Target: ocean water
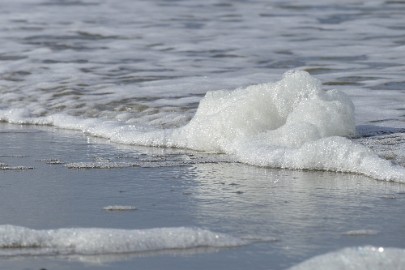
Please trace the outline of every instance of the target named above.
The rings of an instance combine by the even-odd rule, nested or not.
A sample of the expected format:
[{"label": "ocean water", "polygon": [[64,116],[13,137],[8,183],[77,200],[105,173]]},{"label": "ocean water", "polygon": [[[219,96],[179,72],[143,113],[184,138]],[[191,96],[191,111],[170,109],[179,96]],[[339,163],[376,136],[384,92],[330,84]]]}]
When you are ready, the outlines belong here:
[{"label": "ocean water", "polygon": [[[199,164],[236,164],[265,170],[269,169],[328,173],[346,179],[346,174],[371,181],[401,185],[405,182],[405,38],[405,4],[401,1],[381,0],[305,1],[236,1],[214,0],[205,1],[19,0],[0,2],[0,118],[2,122],[18,125],[50,126],[62,130],[74,130],[93,139],[99,137],[117,147],[147,147],[153,149],[170,149],[176,153],[162,160],[148,152],[135,158],[88,159],[60,157],[69,161],[62,166],[67,169],[104,169],[129,170],[136,167],[161,169]],[[25,255],[27,248],[38,255],[115,253],[132,253],[164,249],[193,249],[197,247],[243,246],[252,242],[234,231],[215,227],[201,228],[198,222],[191,227],[178,224],[170,230],[163,224],[158,224],[157,233],[130,228],[125,232],[103,227],[95,231],[80,228],[74,231],[66,224],[51,227],[12,223],[0,226],[0,254]],[[15,165],[7,160],[0,160],[1,171],[29,170],[33,164]],[[73,236],[94,239],[92,247],[82,246],[80,240],[67,246],[60,244]],[[130,235],[142,234],[140,246],[120,241],[126,233]],[[130,205],[103,205],[112,211],[137,211]],[[344,249],[341,256],[350,253],[356,261],[357,249]],[[401,251],[386,249],[387,256],[395,259]],[[366,228],[353,233],[371,235],[375,232]],[[171,241],[173,236],[196,241]],[[51,163],[60,163],[50,157],[40,157]],[[8,153],[5,158],[14,157],[20,153]],[[158,235],[161,242],[156,244],[154,235]]]}]

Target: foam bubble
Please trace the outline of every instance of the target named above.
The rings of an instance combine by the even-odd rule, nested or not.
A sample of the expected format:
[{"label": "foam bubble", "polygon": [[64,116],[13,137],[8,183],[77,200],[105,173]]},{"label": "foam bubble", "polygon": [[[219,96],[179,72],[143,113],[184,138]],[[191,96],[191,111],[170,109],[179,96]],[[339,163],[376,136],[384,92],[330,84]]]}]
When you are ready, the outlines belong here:
[{"label": "foam bubble", "polygon": [[0,163],[0,170],[32,170],[33,168],[34,167],[20,166],[10,166],[4,163]]},{"label": "foam bubble", "polygon": [[111,205],[109,206],[103,207],[104,210],[109,211],[134,211],[138,209],[134,206],[126,205]]},{"label": "foam bubble", "polygon": [[405,264],[405,250],[403,249],[366,246],[365,247],[347,248],[338,251],[317,256],[293,267],[289,270],[314,270],[327,269],[331,270],[338,269],[374,270],[389,269],[402,269]]},{"label": "foam bubble", "polygon": [[375,235],[379,233],[379,231],[370,229],[362,229],[358,230],[352,230],[344,232],[343,235],[352,236],[368,236]]},{"label": "foam bubble", "polygon": [[79,162],[69,163],[64,166],[71,169],[107,169],[120,168],[137,167],[138,165],[134,163],[124,162],[116,162],[104,161],[101,161],[97,162]]},{"label": "foam bubble", "polygon": [[151,251],[158,251],[170,249],[188,249],[202,247],[233,247],[247,244],[247,242],[237,238],[224,234],[211,232],[211,231],[198,228],[179,227],[171,228],[161,228],[137,230],[114,229],[92,228],[71,228],[51,230],[35,230],[24,227],[9,225],[0,225],[0,256],[56,255],[93,255],[110,254],[133,253]]}]

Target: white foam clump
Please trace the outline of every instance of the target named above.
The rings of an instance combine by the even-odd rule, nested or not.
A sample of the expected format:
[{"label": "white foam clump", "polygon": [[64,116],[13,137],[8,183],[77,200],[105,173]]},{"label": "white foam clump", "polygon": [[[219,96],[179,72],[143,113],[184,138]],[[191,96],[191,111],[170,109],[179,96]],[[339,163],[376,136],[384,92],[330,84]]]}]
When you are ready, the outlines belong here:
[{"label": "white foam clump", "polygon": [[138,165],[134,163],[122,162],[114,162],[107,161],[103,162],[79,162],[69,163],[64,166],[71,169],[104,169],[123,168],[134,167],[138,166]]},{"label": "white foam clump", "polygon": [[268,145],[275,145],[281,147],[298,147],[306,142],[330,136],[350,136],[355,134],[355,126],[353,116],[354,107],[349,98],[342,93],[334,90],[326,92],[321,90],[321,83],[304,71],[291,71],[286,73],[280,82],[255,85],[233,91],[220,91],[208,92],[201,102],[196,114],[189,124],[177,132],[179,136],[187,139],[182,141],[186,147],[201,150],[207,150],[231,152],[238,152],[240,145],[252,142],[257,143],[262,142]]},{"label": "white foam clump", "polygon": [[247,244],[243,240],[224,234],[211,232],[211,231],[198,228],[179,227],[171,228],[162,228],[135,230],[92,228],[71,228],[51,230],[37,230],[11,225],[0,225],[0,256],[50,255],[94,255],[109,254],[132,253],[152,251],[160,251],[170,249],[187,249],[203,247],[233,247]]},{"label": "white foam clump", "polygon": [[103,207],[104,210],[109,211],[134,211],[138,209],[134,206],[126,205],[111,205],[109,206]]},{"label": "white foam clump", "polygon": [[362,229],[358,230],[352,230],[344,232],[343,235],[350,236],[366,236],[375,235],[379,233],[379,231],[370,229]]},{"label": "white foam clump", "polygon": [[290,270],[319,270],[324,269],[333,270],[337,269],[342,270],[386,270],[384,269],[397,270],[404,269],[405,263],[405,249],[389,248],[366,246],[364,247],[346,248],[341,250],[314,257],[289,269]]}]

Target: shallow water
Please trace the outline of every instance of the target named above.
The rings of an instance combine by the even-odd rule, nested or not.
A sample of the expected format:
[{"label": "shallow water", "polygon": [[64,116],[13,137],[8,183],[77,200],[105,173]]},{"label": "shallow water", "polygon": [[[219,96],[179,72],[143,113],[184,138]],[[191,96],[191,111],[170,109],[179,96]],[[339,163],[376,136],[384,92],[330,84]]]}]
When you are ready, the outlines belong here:
[{"label": "shallow water", "polygon": [[[230,248],[217,247],[158,250],[94,256],[78,254],[21,257],[18,250],[5,250],[0,263],[8,269],[62,267],[80,269],[100,268],[100,264],[106,269],[127,269],[131,266],[158,270],[163,265],[170,269],[211,268],[247,269],[285,269],[313,256],[349,246],[361,246],[368,245],[404,248],[403,222],[405,218],[402,207],[405,201],[405,186],[401,184],[377,181],[363,176],[350,174],[266,169],[230,162],[223,162],[223,157],[217,157],[220,162],[214,160],[212,155],[184,150],[158,149],[113,144],[79,134],[50,128],[24,127],[2,124],[0,135],[2,139],[2,153],[0,161],[11,166],[22,166],[34,168],[27,170],[1,170],[0,198],[2,222],[34,229],[85,228],[143,229],[169,227],[189,227],[202,228],[248,241],[248,244]],[[168,165],[148,168],[138,167],[99,169],[73,169],[65,166],[70,163],[89,162],[135,162],[148,158],[148,162],[152,162],[151,157]],[[137,210],[132,211],[107,211],[103,208],[114,205],[134,206]],[[186,157],[197,160],[194,164],[189,164]],[[48,164],[50,160],[58,160],[61,164]]]}]

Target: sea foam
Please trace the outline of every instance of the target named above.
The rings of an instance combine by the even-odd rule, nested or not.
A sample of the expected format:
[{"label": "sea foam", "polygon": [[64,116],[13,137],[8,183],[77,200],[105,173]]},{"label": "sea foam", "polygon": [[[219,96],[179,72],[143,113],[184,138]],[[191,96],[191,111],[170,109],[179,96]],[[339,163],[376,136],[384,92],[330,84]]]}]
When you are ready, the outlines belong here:
[{"label": "sea foam", "polygon": [[304,71],[294,70],[285,73],[279,82],[259,84],[233,90],[208,91],[201,101],[193,118],[185,125],[179,128],[163,129],[151,128],[146,125],[133,125],[116,121],[106,120],[101,117],[89,118],[80,118],[62,113],[31,118],[29,111],[19,109],[0,112],[1,120],[13,123],[25,123],[57,126],[63,128],[80,130],[90,135],[107,138],[114,142],[150,146],[185,148],[201,151],[227,154],[238,161],[257,166],[293,169],[322,170],[362,174],[380,180],[405,182],[405,168],[380,157],[367,147],[354,142],[350,138],[356,135],[356,129],[354,117],[354,106],[348,95],[336,90],[324,90],[320,81]]},{"label": "sea foam", "polygon": [[324,269],[333,270],[337,269],[342,270],[356,269],[357,270],[380,270],[384,269],[399,270],[404,268],[405,262],[405,250],[396,248],[387,248],[368,246],[361,247],[347,248],[334,252],[314,257],[289,269],[290,270],[319,270]]},{"label": "sea foam", "polygon": [[203,247],[233,247],[247,244],[246,241],[225,234],[217,233],[198,228],[179,227],[171,228],[162,228],[135,230],[115,229],[93,228],[71,228],[51,230],[37,230],[11,225],[0,225],[0,256],[54,255],[95,255],[110,254],[133,253],[168,250],[169,249],[189,249]]}]

